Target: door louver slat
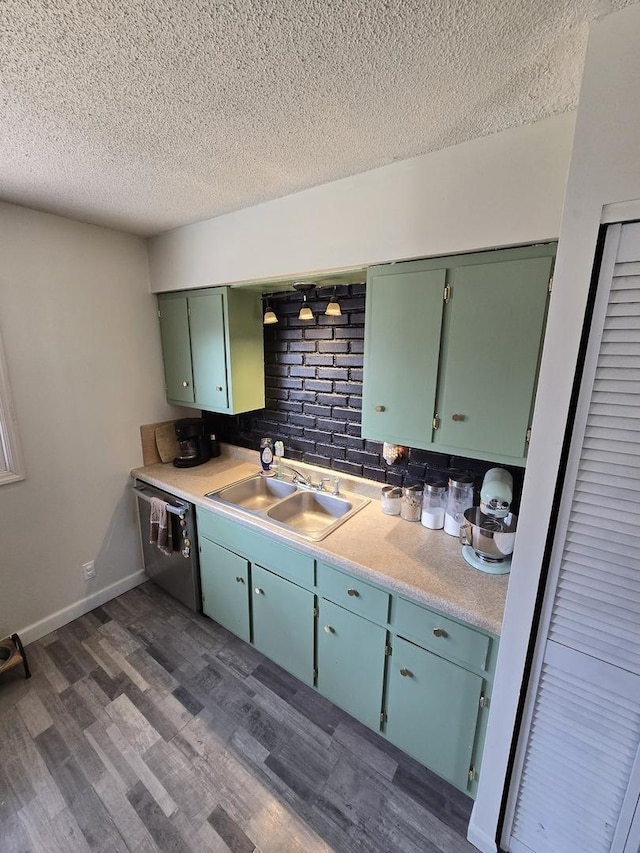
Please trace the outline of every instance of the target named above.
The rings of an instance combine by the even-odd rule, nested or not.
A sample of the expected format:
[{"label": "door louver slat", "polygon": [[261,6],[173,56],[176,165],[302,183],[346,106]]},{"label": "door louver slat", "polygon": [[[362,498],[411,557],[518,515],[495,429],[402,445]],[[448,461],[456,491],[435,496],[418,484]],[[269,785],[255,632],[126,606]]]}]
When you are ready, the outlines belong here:
[{"label": "door louver slat", "polygon": [[[525,767],[521,778],[520,795],[514,819],[513,835],[536,851],[561,850],[565,853],[605,853],[609,850],[631,767],[640,739],[640,709],[631,715],[624,703],[619,709],[604,692],[578,677],[567,679],[564,672],[545,664],[540,680]],[[608,725],[603,725],[602,707],[608,706]],[[558,701],[559,684],[564,692],[562,702]]]},{"label": "door louver slat", "polygon": [[[625,263],[607,262],[609,280],[600,281],[588,358],[571,448],[572,458],[562,499],[562,518],[552,559],[553,586],[549,586],[545,634],[538,641],[543,655],[536,668],[535,694],[528,711],[529,728],[521,757],[519,783],[513,809],[510,836],[517,849],[543,853],[609,853],[615,836],[616,850],[620,850],[629,826],[629,785],[640,755],[640,245],[634,236],[637,255],[630,256],[631,234],[640,234],[637,226],[615,226],[609,237],[614,253],[622,234],[627,234]],[[618,825],[624,804],[626,818]]]}]

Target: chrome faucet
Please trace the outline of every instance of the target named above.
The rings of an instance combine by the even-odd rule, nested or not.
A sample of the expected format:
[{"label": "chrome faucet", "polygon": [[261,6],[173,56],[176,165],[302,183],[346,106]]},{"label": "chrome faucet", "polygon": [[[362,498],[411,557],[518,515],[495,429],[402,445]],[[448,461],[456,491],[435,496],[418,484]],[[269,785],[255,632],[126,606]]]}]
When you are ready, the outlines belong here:
[{"label": "chrome faucet", "polygon": [[293,483],[303,485],[309,487],[313,487],[312,481],[310,476],[304,474],[299,471],[291,466],[282,464],[279,469],[282,471],[289,471],[293,475],[292,479]]},{"label": "chrome faucet", "polygon": [[339,495],[339,481],[337,477],[334,478],[327,476],[322,477],[319,483],[314,483],[310,475],[306,475],[289,465],[281,465],[279,471],[289,471],[293,475],[292,482],[302,488],[325,492],[327,491],[327,484],[333,482],[333,488],[332,495]]}]

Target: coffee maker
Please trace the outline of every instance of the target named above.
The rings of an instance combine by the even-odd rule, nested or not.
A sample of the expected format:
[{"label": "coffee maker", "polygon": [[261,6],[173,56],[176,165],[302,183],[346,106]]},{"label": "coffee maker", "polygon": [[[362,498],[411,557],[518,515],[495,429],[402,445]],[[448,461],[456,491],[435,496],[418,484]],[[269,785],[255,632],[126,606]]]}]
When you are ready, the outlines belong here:
[{"label": "coffee maker", "polygon": [[210,457],[209,447],[204,435],[204,425],[202,419],[196,418],[188,418],[175,421],[175,431],[180,453],[173,461],[174,466],[180,468],[193,467],[208,461]]}]

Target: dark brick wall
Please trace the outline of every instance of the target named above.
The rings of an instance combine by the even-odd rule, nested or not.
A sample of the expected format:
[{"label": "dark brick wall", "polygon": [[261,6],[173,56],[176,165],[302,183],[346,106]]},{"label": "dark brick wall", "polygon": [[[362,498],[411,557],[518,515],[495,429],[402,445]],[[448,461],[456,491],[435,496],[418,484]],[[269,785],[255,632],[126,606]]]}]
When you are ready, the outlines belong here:
[{"label": "dark brick wall", "polygon": [[[288,293],[271,299],[271,305],[279,319],[279,323],[265,328],[266,409],[237,416],[224,416],[203,412],[208,428],[222,440],[236,445],[258,449],[260,438],[266,436],[284,441],[286,458],[325,467],[336,471],[397,485],[410,481],[438,478],[447,479],[453,473],[472,473],[478,490],[484,474],[493,464],[411,448],[398,464],[387,466],[382,457],[382,443],[361,439],[361,424],[364,330],[365,284],[355,284],[338,288],[337,294],[343,312],[341,317],[327,317],[324,313],[331,291],[322,291],[319,296],[308,300],[315,316],[313,321],[299,321],[300,295]],[[508,467],[514,478],[514,509],[517,513],[523,473],[521,469]]]}]

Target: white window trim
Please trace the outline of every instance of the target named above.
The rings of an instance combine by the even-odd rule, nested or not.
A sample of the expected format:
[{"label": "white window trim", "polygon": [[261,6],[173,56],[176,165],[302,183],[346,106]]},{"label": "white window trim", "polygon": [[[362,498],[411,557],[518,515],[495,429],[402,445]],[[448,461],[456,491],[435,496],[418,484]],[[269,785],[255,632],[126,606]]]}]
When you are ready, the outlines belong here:
[{"label": "white window trim", "polygon": [[0,485],[22,480],[26,477],[9,382],[1,334],[0,335],[0,445],[7,464],[7,471],[0,471]]}]

